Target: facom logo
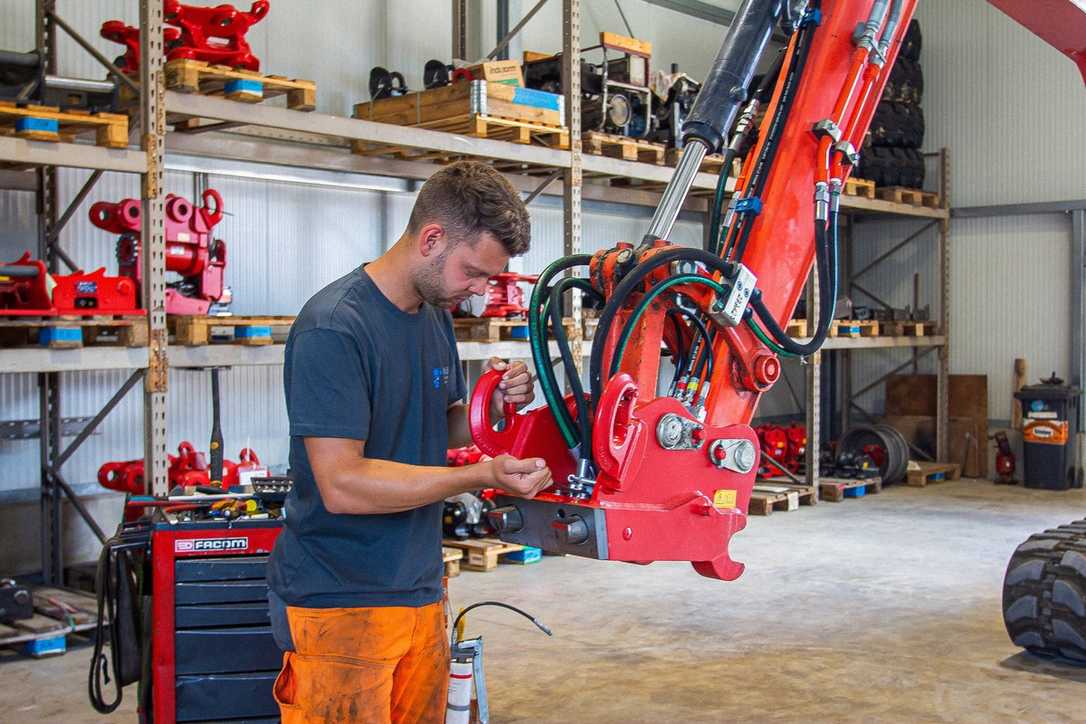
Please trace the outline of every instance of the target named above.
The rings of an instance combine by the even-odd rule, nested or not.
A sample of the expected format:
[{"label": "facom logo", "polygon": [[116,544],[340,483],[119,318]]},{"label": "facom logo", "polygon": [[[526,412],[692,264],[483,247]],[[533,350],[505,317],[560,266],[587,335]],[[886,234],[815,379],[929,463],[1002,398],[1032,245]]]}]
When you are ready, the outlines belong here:
[{"label": "facom logo", "polygon": [[212,552],[233,551],[246,550],[249,545],[247,537],[233,537],[228,538],[184,539],[175,541],[175,553]]}]

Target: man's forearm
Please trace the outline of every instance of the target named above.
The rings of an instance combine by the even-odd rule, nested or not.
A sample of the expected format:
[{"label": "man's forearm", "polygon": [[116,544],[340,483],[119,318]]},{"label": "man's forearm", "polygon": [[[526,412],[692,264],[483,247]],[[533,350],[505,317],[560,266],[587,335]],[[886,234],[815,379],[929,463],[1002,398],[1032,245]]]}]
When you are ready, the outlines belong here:
[{"label": "man's forearm", "polygon": [[481,464],[457,467],[418,466],[377,459],[360,458],[341,467],[329,476],[320,487],[323,501],[329,512],[341,514],[383,514],[399,512],[420,507],[466,491],[485,487],[489,484],[487,471]]}]

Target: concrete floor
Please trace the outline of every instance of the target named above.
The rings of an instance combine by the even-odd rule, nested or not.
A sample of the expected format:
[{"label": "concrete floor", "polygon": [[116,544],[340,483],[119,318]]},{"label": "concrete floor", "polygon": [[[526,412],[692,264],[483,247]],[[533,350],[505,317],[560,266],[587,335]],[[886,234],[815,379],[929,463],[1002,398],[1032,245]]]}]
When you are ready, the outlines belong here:
[{"label": "concrete floor", "polygon": [[[745,575],[730,585],[703,579],[684,563],[643,567],[550,556],[532,566],[502,566],[491,574],[465,573],[450,583],[454,606],[492,598],[524,606],[555,630],[549,639],[515,615],[493,609],[469,614],[469,634],[484,634],[493,722],[969,721],[1086,721],[1086,672],[1021,655],[1004,634],[999,608],[1003,570],[1014,547],[1031,533],[1086,515],[1086,494],[1030,491],[977,481],[960,481],[918,489],[894,487],[878,495],[753,519],[733,543],[733,557],[748,564]],[[88,648],[52,660],[0,660],[0,721],[99,722],[85,695]],[[131,697],[115,716],[115,720],[133,720]]]}]

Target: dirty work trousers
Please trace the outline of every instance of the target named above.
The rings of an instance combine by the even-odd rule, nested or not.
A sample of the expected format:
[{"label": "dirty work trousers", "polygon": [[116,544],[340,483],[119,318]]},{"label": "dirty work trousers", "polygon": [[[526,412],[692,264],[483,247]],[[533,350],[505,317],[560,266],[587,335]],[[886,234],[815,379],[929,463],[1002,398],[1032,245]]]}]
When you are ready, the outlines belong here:
[{"label": "dirty work trousers", "polygon": [[352,723],[440,723],[444,721],[449,671],[449,652],[444,605],[440,602],[419,608],[393,607],[313,609],[287,606],[286,611],[294,649],[284,653],[283,667],[273,687],[280,709],[283,724]]}]

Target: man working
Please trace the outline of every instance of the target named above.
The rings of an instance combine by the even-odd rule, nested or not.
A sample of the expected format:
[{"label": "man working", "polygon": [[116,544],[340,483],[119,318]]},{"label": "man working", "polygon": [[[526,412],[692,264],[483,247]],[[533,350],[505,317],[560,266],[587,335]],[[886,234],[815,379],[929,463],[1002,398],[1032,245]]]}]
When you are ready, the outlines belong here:
[{"label": "man working", "polygon": [[[293,325],[286,347],[284,378],[291,439],[290,463],[295,482],[286,507],[286,522],[267,567],[273,630],[286,655],[274,689],[284,722],[443,722],[448,674],[448,647],[442,590],[441,525],[443,499],[470,490],[493,486],[529,498],[550,484],[550,472],[541,459],[518,460],[506,455],[468,467],[446,468],[446,448],[470,444],[463,380],[448,307],[486,290],[488,277],[504,269],[510,257],[528,251],[530,226],[527,210],[513,186],[487,165],[461,161],[436,172],[421,188],[405,232],[385,255],[330,284],[309,300]],[[492,359],[491,366],[507,370],[492,402],[496,420],[505,401],[522,407],[533,399],[533,381],[525,365]]]}]

